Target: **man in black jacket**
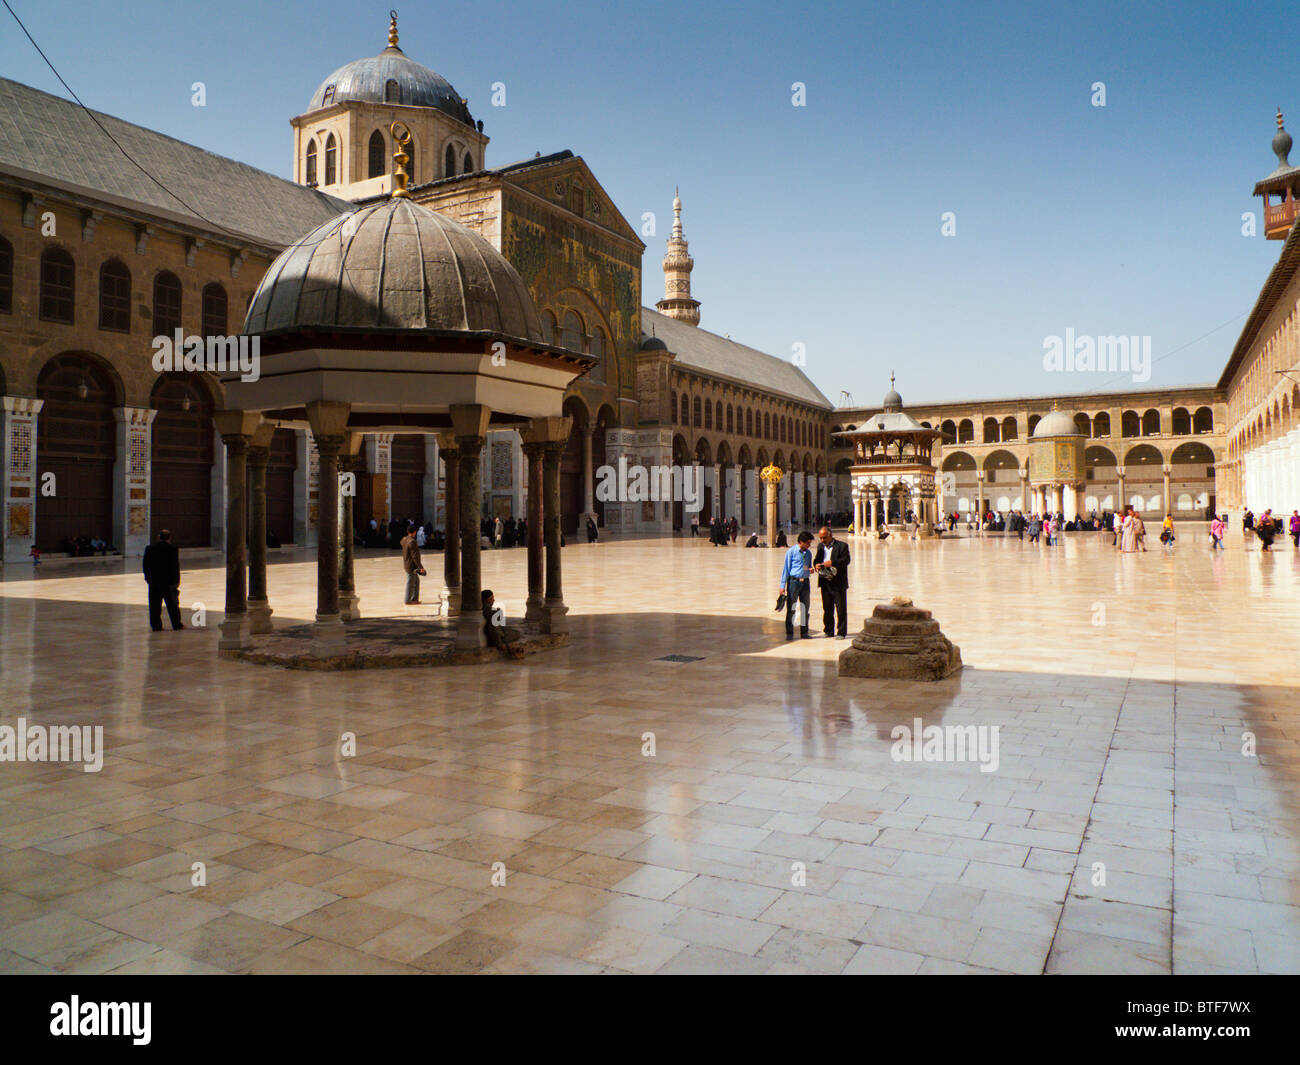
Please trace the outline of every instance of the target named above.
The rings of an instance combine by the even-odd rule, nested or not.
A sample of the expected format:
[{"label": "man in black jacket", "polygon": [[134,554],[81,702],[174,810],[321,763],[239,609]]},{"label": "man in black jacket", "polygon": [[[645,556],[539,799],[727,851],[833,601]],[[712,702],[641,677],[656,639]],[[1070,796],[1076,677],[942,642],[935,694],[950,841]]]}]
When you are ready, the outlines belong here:
[{"label": "man in black jacket", "polygon": [[170,542],[170,532],[164,529],[159,532],[157,543],[147,546],[142,559],[142,567],[148,587],[149,612],[151,628],[155,631],[162,631],[161,604],[166,603],[172,630],[183,630],[178,603],[180,570],[178,549]]},{"label": "man in black jacket", "polygon": [[813,569],[818,575],[823,607],[823,629],[827,637],[847,638],[848,619],[847,611],[848,569],[850,562],[850,556],[847,544],[834,538],[829,527],[823,526],[818,533],[819,545],[813,557]]}]

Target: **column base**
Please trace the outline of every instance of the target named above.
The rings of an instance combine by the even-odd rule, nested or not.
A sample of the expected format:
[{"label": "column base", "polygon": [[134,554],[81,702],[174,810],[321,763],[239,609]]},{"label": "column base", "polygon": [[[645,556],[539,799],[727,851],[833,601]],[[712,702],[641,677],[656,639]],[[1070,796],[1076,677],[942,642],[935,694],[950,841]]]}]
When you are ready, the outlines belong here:
[{"label": "column base", "polygon": [[272,634],[274,630],[271,620],[273,612],[267,600],[257,600],[249,599],[248,604],[247,615],[249,619],[249,635]]},{"label": "column base", "polygon": [[313,656],[319,658],[335,657],[346,653],[347,647],[346,634],[342,619],[339,614],[322,615],[318,613],[315,619],[310,647],[310,651]]},{"label": "column base", "polygon": [[534,594],[528,597],[526,606],[525,621],[540,621],[545,615],[545,601],[543,596]]},{"label": "column base", "polygon": [[361,616],[359,610],[359,596],[354,592],[339,592],[339,613],[342,621],[347,622],[359,620]]},{"label": "column base", "polygon": [[461,612],[461,592],[459,586],[447,586],[444,593],[439,596],[445,595],[445,599],[447,606],[447,617],[458,617]]},{"label": "column base", "polygon": [[568,609],[562,600],[548,600],[544,601],[540,627],[543,634],[554,634],[569,633],[570,627],[567,618]]},{"label": "column base", "polygon": [[467,650],[478,650],[488,645],[483,631],[483,621],[481,617],[470,614],[460,614],[457,621],[455,646],[458,651]]},{"label": "column base", "polygon": [[235,651],[244,649],[250,646],[249,631],[249,619],[247,613],[227,614],[219,626],[221,635],[218,646],[218,651]]}]

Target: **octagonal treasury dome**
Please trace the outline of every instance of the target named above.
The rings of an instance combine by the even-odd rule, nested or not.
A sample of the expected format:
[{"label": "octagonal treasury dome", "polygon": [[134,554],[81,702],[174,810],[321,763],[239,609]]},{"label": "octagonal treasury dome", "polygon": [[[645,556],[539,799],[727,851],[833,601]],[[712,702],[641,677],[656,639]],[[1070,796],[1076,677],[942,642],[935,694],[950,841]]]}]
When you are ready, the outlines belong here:
[{"label": "octagonal treasury dome", "polygon": [[398,104],[433,108],[466,125],[473,126],[473,120],[466,104],[447,80],[429,68],[409,58],[394,44],[378,55],[355,60],[339,68],[323,81],[313,95],[308,107],[309,112],[328,106],[351,101],[384,104]]},{"label": "octagonal treasury dome", "polygon": [[519,273],[489,242],[455,221],[402,197],[392,197],[344,214],[318,227],[281,253],[269,267],[252,298],[244,324],[245,334],[288,333],[303,329],[488,333],[518,339],[532,346],[548,347],[536,307]]},{"label": "octagonal treasury dome", "polygon": [[1031,438],[1039,438],[1083,435],[1070,415],[1062,411],[1057,410],[1050,413],[1039,421],[1031,434]]}]

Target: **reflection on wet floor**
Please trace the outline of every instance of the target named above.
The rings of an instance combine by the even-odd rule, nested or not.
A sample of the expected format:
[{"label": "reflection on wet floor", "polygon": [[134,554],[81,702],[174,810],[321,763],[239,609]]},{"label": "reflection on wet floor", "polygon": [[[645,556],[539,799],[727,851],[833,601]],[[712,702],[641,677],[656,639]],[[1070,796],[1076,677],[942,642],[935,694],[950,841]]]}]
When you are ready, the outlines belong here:
[{"label": "reflection on wet floor", "polygon": [[[933,685],[838,678],[833,663],[845,642],[783,640],[783,616],[772,611],[780,552],[713,549],[701,541],[603,542],[564,549],[564,587],[573,625],[572,645],[515,663],[339,674],[304,673],[222,660],[215,653],[225,570],[218,556],[186,559],[182,608],[206,613],[206,628],[150,634],[137,560],[8,568],[0,588],[0,723],[102,724],[107,752],[99,774],[60,764],[0,762],[0,971],[875,972],[1300,972],[1300,707],[1300,563],[1290,550],[1205,552],[1186,535],[1175,554],[1121,555],[1086,533],[1052,549],[1002,540],[854,545],[849,609],[857,627],[875,602],[902,593],[932,611],[962,652],[966,670]],[[896,731],[919,720],[952,736],[997,734],[998,769],[984,773],[976,759],[895,761]],[[311,554],[283,551],[268,574],[277,625],[311,620],[316,589]],[[356,562],[362,614],[404,616],[400,559],[372,552]],[[523,551],[485,552],[484,579],[510,613],[525,600]]]}]

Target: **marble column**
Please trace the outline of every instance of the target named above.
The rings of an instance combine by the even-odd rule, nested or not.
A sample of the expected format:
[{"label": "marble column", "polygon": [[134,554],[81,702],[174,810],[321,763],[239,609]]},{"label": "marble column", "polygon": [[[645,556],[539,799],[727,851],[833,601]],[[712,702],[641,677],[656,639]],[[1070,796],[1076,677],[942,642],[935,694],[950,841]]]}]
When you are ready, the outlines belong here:
[{"label": "marble column", "polygon": [[275,430],[275,423],[263,422],[253,434],[247,452],[249,476],[249,522],[248,526],[249,586],[247,607],[250,635],[271,633],[275,630],[271,622],[272,610],[269,605],[267,578],[267,516],[266,483],[270,446]]},{"label": "marble column", "polygon": [[317,581],[318,602],[311,643],[311,653],[318,658],[333,657],[347,652],[346,636],[340,612],[339,575],[339,465],[348,441],[347,425],[350,409],[349,404],[316,400],[306,406],[319,456],[318,502]]},{"label": "marble column", "polygon": [[546,548],[544,616],[542,622],[542,631],[546,633],[563,633],[569,631],[566,606],[563,601],[560,532],[560,466],[565,446],[563,442],[551,440],[545,443],[543,458],[543,474],[545,506],[545,534]]},{"label": "marble column", "polygon": [[593,453],[593,440],[594,430],[589,427],[582,431],[581,436],[583,472],[583,505],[584,511],[579,523],[579,529],[585,526],[586,515],[594,514]]},{"label": "marble column", "polygon": [[874,535],[878,526],[880,497],[877,491],[871,490],[868,495],[870,515],[870,524],[869,529],[870,533]]},{"label": "marble column", "polygon": [[[356,492],[356,482],[364,473],[364,456],[361,451],[365,435],[358,433],[349,433],[340,456],[340,509],[339,534],[341,543],[339,569],[339,614],[344,623],[360,619],[359,600],[355,587],[355,528],[354,499]],[[344,484],[344,475],[351,475]]]},{"label": "marble column", "polygon": [[225,533],[226,570],[225,615],[220,627],[219,652],[233,652],[249,646],[249,621],[247,610],[247,450],[262,417],[256,412],[222,411],[214,414],[214,422],[221,435],[226,452],[227,480],[227,503]]},{"label": "marble column", "polygon": [[525,620],[540,622],[545,614],[544,564],[543,547],[544,523],[543,446],[541,442],[527,441],[522,446],[527,468],[527,570],[528,590]]},{"label": "marble column", "polygon": [[1171,478],[1172,468],[1169,464],[1162,465],[1163,485],[1162,495],[1163,501],[1163,506],[1162,521],[1164,514],[1172,514],[1171,483]]},{"label": "marble column", "polygon": [[444,583],[448,598],[448,617],[455,617],[461,613],[461,569],[460,502],[460,451],[453,432],[439,434],[439,452],[444,464],[445,485],[444,506]]},{"label": "marble column", "polygon": [[461,650],[475,650],[485,646],[481,605],[481,463],[490,413],[489,408],[483,405],[453,405],[451,413],[459,456],[460,591],[461,603],[456,632],[456,649]]},{"label": "marble column", "polygon": [[36,478],[37,432],[38,417],[44,401],[40,399],[16,396],[2,396],[0,400],[0,543],[3,547],[2,563],[30,562],[30,553],[35,541],[39,486]]},{"label": "marble column", "polygon": [[1019,470],[1020,480],[1020,509],[1023,513],[1031,510],[1030,488],[1029,484],[1027,467]]},{"label": "marble column", "polygon": [[1127,501],[1125,495],[1125,467],[1121,466],[1116,466],[1117,478],[1117,494],[1115,511],[1122,514]]}]

